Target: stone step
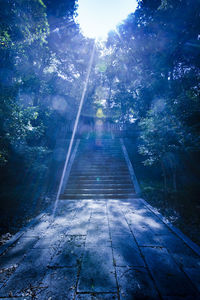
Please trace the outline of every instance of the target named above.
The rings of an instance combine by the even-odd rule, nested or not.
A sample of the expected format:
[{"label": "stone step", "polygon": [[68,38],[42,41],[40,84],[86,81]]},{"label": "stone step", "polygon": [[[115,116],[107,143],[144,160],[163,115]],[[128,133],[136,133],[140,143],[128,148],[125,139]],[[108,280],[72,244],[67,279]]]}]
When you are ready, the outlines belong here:
[{"label": "stone step", "polygon": [[[108,174],[105,176],[112,176],[116,174],[116,171],[108,170],[105,172],[105,170],[100,170],[100,169],[97,171],[85,171],[85,170],[77,172],[78,171],[71,171],[70,175],[73,176],[82,176],[80,175],[89,176],[104,176],[104,174]],[[124,172],[119,171],[117,172],[118,176],[129,176],[129,172],[128,171]]]},{"label": "stone step", "polygon": [[96,183],[82,183],[78,182],[76,183],[71,183],[69,187],[69,188],[73,189],[77,188],[76,189],[84,188],[83,189],[101,189],[103,190],[104,189],[114,188],[117,189],[133,189],[133,184],[131,183],[127,184],[115,183],[100,183],[102,182]]},{"label": "stone step", "polygon": [[128,168],[126,164],[122,161],[118,166],[117,161],[113,162],[111,164],[109,160],[95,161],[93,161],[91,160],[87,162],[81,160],[80,159],[79,164],[73,165],[72,168],[89,168],[98,169],[98,168],[103,166],[103,167],[108,169],[110,168],[117,169],[121,169]]},{"label": "stone step", "polygon": [[86,150],[82,150],[80,153],[78,150],[77,155],[78,155],[82,157],[84,157],[91,156],[92,153],[92,156],[97,156],[95,157],[105,156],[110,157],[112,155],[116,155],[123,156],[123,153],[122,152],[116,153],[116,154],[111,151],[108,150],[99,152],[98,153],[94,151],[90,151],[89,149],[84,149]]},{"label": "stone step", "polygon": [[109,147],[116,147],[120,148],[120,144],[118,142],[112,143],[114,142],[102,142],[100,146],[96,141],[91,142],[93,141],[88,141],[88,140],[84,142],[83,141],[80,143],[80,147],[82,146],[86,146],[88,147],[90,145],[100,148]]},{"label": "stone step", "polygon": [[88,175],[90,176],[82,175],[72,175],[71,173],[70,178],[70,179],[75,180],[88,180],[90,179],[95,180],[97,179],[98,181],[103,180],[115,180],[119,181],[127,179],[130,179],[130,175],[129,174],[127,175],[112,175],[114,176],[110,175],[103,175],[99,176],[95,174],[96,175]]},{"label": "stone step", "polygon": [[75,159],[74,165],[85,164],[100,164],[100,165],[105,161],[110,165],[116,164],[116,163],[120,165],[124,165],[126,162],[124,158],[124,157],[113,158],[109,157],[103,158],[105,157],[95,158],[92,154],[87,157],[89,158],[80,157],[82,156],[77,156],[76,161]]},{"label": "stone step", "polygon": [[83,151],[87,150],[87,151],[99,154],[100,153],[104,153],[113,152],[122,153],[122,151],[121,147],[116,148],[110,147],[103,147],[98,149],[94,146],[90,146],[86,147],[80,147],[77,151],[77,153],[83,153]]},{"label": "stone step", "polygon": [[99,151],[103,149],[112,149],[117,150],[121,149],[121,145],[117,144],[119,145],[107,144],[97,145],[96,143],[92,143],[84,144],[80,143],[79,149],[85,148],[89,148],[92,149],[92,147],[95,151]]},{"label": "stone step", "polygon": [[86,164],[81,162],[80,161],[80,165],[75,166],[75,165],[72,166],[73,170],[75,168],[86,168],[84,169],[91,168],[96,169],[104,167],[104,168],[111,169],[111,168],[114,169],[121,169],[125,168],[126,169],[128,168],[125,164],[124,162],[123,165],[119,166],[119,167],[114,165],[118,162],[116,162],[108,165],[109,162],[105,161],[100,161],[102,162],[97,164],[99,165],[94,164],[96,163],[91,161],[87,163]]},{"label": "stone step", "polygon": [[[79,166],[88,167],[86,166],[91,166],[98,167],[104,165],[102,166],[106,166],[111,167],[116,165],[119,161],[118,159],[114,160],[111,161],[110,159],[106,160],[93,160],[91,157],[91,159],[87,161],[80,159],[79,162]],[[125,166],[125,161],[123,160],[121,160],[120,163],[121,166]]]},{"label": "stone step", "polygon": [[105,166],[105,163],[101,161],[102,162],[96,163],[98,162],[92,162],[88,160],[88,162],[82,161],[80,159],[80,161],[73,164],[73,167],[88,167],[86,166],[91,167],[97,168],[103,166],[107,168],[111,168],[111,167],[115,168],[119,168],[124,167],[124,168],[126,167],[127,169],[127,164],[126,166],[125,161],[123,161],[117,164],[117,166],[114,165],[116,164],[110,163],[107,162]]},{"label": "stone step", "polygon": [[89,154],[93,154],[94,156],[98,156],[102,155],[107,156],[114,155],[118,155],[123,156],[123,152],[121,151],[104,150],[98,152],[94,150],[91,151],[90,149],[84,149],[80,151],[77,151],[77,154],[83,156],[83,155],[86,156]]},{"label": "stone step", "polygon": [[119,149],[107,148],[103,148],[98,150],[90,147],[88,147],[84,149],[83,148],[78,150],[77,153],[79,153],[83,154],[83,151],[93,152],[94,154],[107,153],[120,153],[121,155],[122,151],[119,147]]},{"label": "stone step", "polygon": [[112,139],[111,135],[110,137],[103,137],[105,138],[101,137],[102,138],[98,137],[94,136],[96,137],[92,137],[87,139],[81,139],[81,143],[84,143],[93,142],[93,143],[98,140],[99,142],[99,140],[105,143],[110,143],[115,144],[113,143],[118,143],[119,139],[118,138]]},{"label": "stone step", "polygon": [[89,172],[98,172],[100,170],[104,171],[104,173],[107,173],[107,171],[117,172],[115,171],[121,172],[119,171],[123,172],[127,172],[128,168],[126,166],[124,167],[118,168],[105,166],[102,164],[103,165],[96,167],[90,166],[86,167],[88,166],[81,166],[77,167],[73,166],[72,169],[72,171],[80,172],[84,171]]},{"label": "stone step", "polygon": [[121,147],[111,147],[113,146],[100,147],[93,145],[86,145],[84,146],[80,145],[80,149],[79,147],[78,152],[82,152],[80,151],[84,149],[92,150],[91,149],[96,152],[109,151],[109,150],[112,151],[120,151],[121,153],[122,149],[121,151]]},{"label": "stone step", "polygon": [[109,164],[102,161],[101,165],[100,163],[96,164],[97,163],[91,163],[91,160],[90,163],[87,163],[80,161],[80,163],[72,166],[72,168],[76,168],[79,169],[84,168],[95,169],[95,170],[99,168],[99,167],[103,167],[107,169],[128,169],[127,164],[126,166],[125,162],[120,164],[121,165]]},{"label": "stone step", "polygon": [[94,200],[98,200],[115,199],[133,199],[137,197],[135,193],[131,193],[133,194],[70,194],[64,195],[66,194],[60,196],[60,200],[76,200],[74,199],[81,200],[90,200],[88,199]]},{"label": "stone step", "polygon": [[121,176],[117,174],[111,175],[98,175],[100,176],[94,175],[89,176],[81,175],[77,175],[77,176],[70,174],[70,176],[68,182],[70,181],[70,180],[74,182],[74,179],[76,182],[81,181],[87,181],[89,182],[90,180],[101,181],[113,180],[114,182],[118,181],[118,183],[125,183],[121,181],[128,180],[130,183],[131,179],[130,175],[125,175]]},{"label": "stone step", "polygon": [[64,190],[64,195],[67,194],[84,194],[113,194],[117,193],[122,194],[129,194],[133,193],[133,188],[125,189],[116,189],[118,188],[112,189],[105,189],[107,188],[101,189],[83,189],[85,188],[79,189],[81,188],[77,189],[68,188]]},{"label": "stone step", "polygon": [[99,146],[99,141],[100,143],[101,141],[102,145],[106,145],[119,146],[119,140],[106,139],[102,139],[96,138],[98,139],[91,139],[85,140],[81,140],[80,144],[83,145],[93,144],[97,144],[97,141]]},{"label": "stone step", "polygon": [[129,173],[127,172],[123,172],[123,173],[119,171],[108,171],[107,169],[106,173],[99,170],[98,172],[91,172],[87,171],[79,172],[72,172],[71,171],[70,176],[77,177],[82,176],[91,177],[91,176],[96,177],[100,177],[104,176],[105,173],[106,175],[107,176],[112,177],[116,176],[116,173],[119,177],[123,177],[125,176],[129,177]]},{"label": "stone step", "polygon": [[94,157],[106,157],[119,156],[123,157],[122,153],[121,152],[119,153],[115,153],[107,151],[105,152],[97,153],[93,152],[95,151],[91,152],[86,149],[87,150],[83,150],[88,152],[86,153],[77,153],[77,155],[79,155],[81,157],[88,158],[86,157],[91,157],[91,155]]},{"label": "stone step", "polygon": [[102,142],[101,146],[95,145],[96,141],[94,140],[81,141],[77,152],[74,163],[72,167],[66,188],[60,198],[61,199],[71,200],[93,199],[97,200],[110,199],[127,199],[134,198],[135,194],[133,184],[130,175],[119,141],[109,140],[108,144],[105,141],[97,140]]},{"label": "stone step", "polygon": [[95,184],[99,183],[104,184],[113,184],[111,185],[120,184],[118,183],[123,184],[132,184],[132,182],[130,178],[113,180],[114,179],[99,179],[98,177],[94,179],[90,179],[84,178],[86,179],[77,180],[76,177],[72,179],[70,177],[69,180],[67,184],[68,184],[68,186],[72,184]]},{"label": "stone step", "polygon": [[127,175],[128,177],[129,173],[128,170],[121,171],[121,170],[103,169],[103,167],[96,170],[89,170],[83,169],[79,171],[78,172],[75,168],[74,171],[72,168],[70,175],[75,176],[83,175],[84,176],[102,176],[106,175],[109,176],[113,176],[117,175],[118,176],[122,176]]},{"label": "stone step", "polygon": [[77,154],[77,157],[79,157],[79,160],[84,161],[89,161],[87,160],[92,161],[90,160],[94,161],[98,161],[101,162],[103,160],[108,160],[115,161],[117,159],[121,160],[119,161],[124,161],[124,157],[121,155],[116,155],[112,154],[108,155],[102,155],[98,156],[93,154],[89,154],[86,156],[81,156]]}]

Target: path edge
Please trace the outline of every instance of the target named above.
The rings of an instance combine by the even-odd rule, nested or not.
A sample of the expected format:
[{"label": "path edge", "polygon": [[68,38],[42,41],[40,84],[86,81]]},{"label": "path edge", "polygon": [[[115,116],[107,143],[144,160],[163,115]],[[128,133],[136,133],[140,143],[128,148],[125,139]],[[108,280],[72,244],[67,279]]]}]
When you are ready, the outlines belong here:
[{"label": "path edge", "polygon": [[26,225],[20,229],[17,233],[13,235],[11,239],[9,239],[6,243],[1,246],[0,247],[0,256],[10,247],[16,242],[18,241],[16,240],[19,240],[22,235],[23,237],[23,235],[27,230],[29,228],[34,225],[47,214],[45,213],[43,213],[39,215],[33,219]]},{"label": "path edge", "polygon": [[[41,218],[47,214],[48,213],[42,213],[33,219],[26,225],[23,227],[13,236],[7,242],[1,246],[0,247],[0,256],[10,247],[20,239],[28,228],[29,228],[38,222]],[[69,166],[64,178],[62,189],[61,191],[63,190],[68,180],[69,174],[71,170],[72,165],[74,161],[75,157],[80,141],[80,139],[77,140],[77,141],[69,162]],[[51,206],[47,208],[49,209],[52,205],[49,205]]]},{"label": "path edge", "polygon": [[[147,201],[142,198],[139,198],[149,210],[153,212],[165,225],[169,227],[171,231],[172,231],[186,244],[198,255],[200,256],[200,247],[195,243],[179,229],[172,225],[170,221],[169,221],[155,208],[150,205]],[[120,138],[120,141],[124,156],[127,163],[130,174],[137,196],[141,196],[141,190],[131,162],[126,148],[124,143],[123,138]]]},{"label": "path edge", "polygon": [[69,177],[69,175],[71,171],[72,166],[77,152],[78,147],[80,143],[80,139],[77,139],[74,149],[70,158],[68,166],[66,172],[64,176],[64,178],[61,190],[61,194],[63,193]]},{"label": "path edge", "polygon": [[126,148],[124,143],[123,138],[120,138],[120,141],[122,149],[124,156],[125,159],[128,167],[132,182],[133,182],[134,188],[137,195],[137,196],[141,196],[141,191],[140,186],[139,184],[136,176],[131,162]]}]

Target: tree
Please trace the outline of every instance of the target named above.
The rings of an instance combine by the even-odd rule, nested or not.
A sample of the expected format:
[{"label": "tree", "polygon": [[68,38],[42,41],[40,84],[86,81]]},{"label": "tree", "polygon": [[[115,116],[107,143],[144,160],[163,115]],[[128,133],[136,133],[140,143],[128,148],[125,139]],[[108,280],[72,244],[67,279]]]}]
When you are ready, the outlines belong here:
[{"label": "tree", "polygon": [[116,33],[110,33],[106,44],[109,59],[105,57],[106,61],[110,62],[105,73],[108,82],[112,82],[111,100],[113,109],[118,108],[120,112],[117,116],[119,122],[123,116],[123,122],[130,123],[133,119],[137,125],[140,121],[140,153],[145,155],[145,164],[151,164],[159,162],[164,174],[171,168],[174,189],[176,189],[177,155],[184,152],[191,153],[199,151],[199,106],[200,93],[199,78],[200,72],[198,55],[199,39],[198,19],[200,11],[197,1],[180,1],[160,0],[151,1],[145,0],[139,2],[138,8],[134,14],[130,14],[126,20],[119,26]]},{"label": "tree", "polygon": [[[13,144],[20,141],[24,143],[26,134],[27,135],[29,131],[28,124],[32,121],[33,117],[31,114],[27,114],[27,110],[24,110],[18,98],[20,91],[28,77],[33,77],[36,67],[33,60],[37,61],[37,54],[44,46],[48,32],[48,26],[45,11],[45,7],[42,1],[19,1],[1,1],[1,15],[3,21],[1,25],[1,34],[0,53],[2,58],[1,63],[1,76],[0,80],[1,92],[0,96],[1,100],[1,125],[0,129],[1,135],[1,143],[2,147],[0,160],[2,164],[9,160],[8,159]],[[36,88],[32,85],[32,91]]]}]

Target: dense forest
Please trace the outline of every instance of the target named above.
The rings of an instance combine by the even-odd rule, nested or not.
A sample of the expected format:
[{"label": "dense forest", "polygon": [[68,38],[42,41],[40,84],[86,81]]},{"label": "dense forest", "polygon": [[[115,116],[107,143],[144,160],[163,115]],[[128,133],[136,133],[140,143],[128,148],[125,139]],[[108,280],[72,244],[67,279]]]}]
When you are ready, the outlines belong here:
[{"label": "dense forest", "polygon": [[[96,43],[95,55],[85,99],[83,114],[89,115],[98,108],[102,108],[111,121],[121,126],[123,135],[142,190],[143,197],[170,219],[176,223],[199,243],[197,235],[199,227],[198,213],[200,209],[199,196],[199,186],[200,106],[200,60],[199,56],[200,44],[199,19],[200,15],[200,0],[140,0],[136,11],[120,24],[115,31],[110,32],[106,41]],[[71,0],[61,0],[57,2],[52,0],[1,0],[0,51],[1,57],[0,86],[0,165],[2,226],[1,233],[14,231],[43,209],[50,205],[55,197],[69,140],[83,89],[94,41],[83,36],[79,26],[75,21],[78,2]]]}]

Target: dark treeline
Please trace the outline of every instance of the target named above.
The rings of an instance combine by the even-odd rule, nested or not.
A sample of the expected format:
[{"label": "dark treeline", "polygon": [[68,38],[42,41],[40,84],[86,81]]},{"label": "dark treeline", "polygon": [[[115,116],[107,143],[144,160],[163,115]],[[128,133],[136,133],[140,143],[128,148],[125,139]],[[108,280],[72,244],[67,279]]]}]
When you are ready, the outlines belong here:
[{"label": "dark treeline", "polygon": [[110,33],[107,43],[107,47],[112,53],[108,55],[109,63],[107,74],[107,80],[111,89],[110,98],[110,104],[116,111],[120,110],[120,121],[130,123],[132,118],[137,122],[141,133],[140,138],[139,152],[146,157],[145,165],[159,164],[162,169],[165,185],[167,185],[167,173],[171,168],[173,189],[177,190],[177,180],[176,176],[177,166],[180,154],[188,155],[199,150],[200,111],[199,100],[199,86],[200,66],[199,53],[200,47],[199,24],[200,10],[199,1],[178,1],[142,1],[137,11],[133,14],[118,28],[118,32]]},{"label": "dark treeline", "polygon": [[[200,45],[199,19],[200,15],[200,0],[144,0],[138,2],[138,9],[118,26],[117,30],[109,33],[107,41],[98,45],[88,87],[84,109],[86,115],[92,115],[95,107],[102,107],[105,114],[112,117],[112,121],[127,127],[129,135],[126,141],[129,153],[135,165],[144,195],[155,205],[160,201],[166,206],[169,200],[180,203],[187,210],[190,204],[196,210],[199,206],[197,199],[199,192],[198,182],[199,176],[198,166],[200,119],[199,91],[200,63],[199,55]],[[76,1],[30,0],[0,0],[1,35],[0,48],[1,60],[0,83],[1,87],[0,102],[0,132],[1,204],[4,214],[2,224],[15,224],[8,219],[23,213],[28,216],[36,214],[46,204],[45,199],[55,193],[60,176],[64,154],[67,148],[66,140],[69,136],[64,128],[73,124],[80,98],[90,58],[93,41],[84,37],[74,19],[77,7]],[[154,196],[159,195],[159,199]]]},{"label": "dark treeline", "polygon": [[83,86],[92,45],[92,41],[84,38],[74,20],[74,16],[76,9],[75,1],[62,1],[20,0],[13,1],[1,0],[0,6],[1,10],[0,15],[1,22],[0,31],[0,52],[1,60],[0,83],[0,164],[2,225],[12,224],[16,227],[15,219],[18,220],[20,215],[24,220],[23,214],[28,216],[36,214],[45,202],[44,197],[56,192],[57,184],[60,176],[61,164],[68,145],[62,142],[66,137],[66,132],[62,130],[68,124],[73,123]]}]

